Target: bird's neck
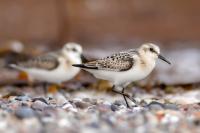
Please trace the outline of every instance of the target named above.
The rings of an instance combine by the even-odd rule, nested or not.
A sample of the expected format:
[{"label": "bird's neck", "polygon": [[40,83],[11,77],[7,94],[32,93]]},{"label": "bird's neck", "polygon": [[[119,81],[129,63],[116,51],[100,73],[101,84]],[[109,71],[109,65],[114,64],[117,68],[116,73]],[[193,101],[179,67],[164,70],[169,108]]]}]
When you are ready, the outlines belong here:
[{"label": "bird's neck", "polygon": [[140,63],[143,68],[149,68],[150,69],[155,67],[155,59],[150,57],[151,56],[145,55],[141,56],[140,57]]},{"label": "bird's neck", "polygon": [[80,56],[72,53],[68,53],[67,56],[67,57],[72,63],[73,64],[78,64],[82,63]]}]

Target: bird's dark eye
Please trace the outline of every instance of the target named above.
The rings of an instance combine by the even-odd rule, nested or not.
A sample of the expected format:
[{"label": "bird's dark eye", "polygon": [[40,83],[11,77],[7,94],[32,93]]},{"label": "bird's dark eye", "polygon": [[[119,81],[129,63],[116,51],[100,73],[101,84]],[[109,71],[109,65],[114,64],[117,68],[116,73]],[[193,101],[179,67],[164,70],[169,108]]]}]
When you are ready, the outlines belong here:
[{"label": "bird's dark eye", "polygon": [[155,52],[153,48],[148,49],[152,52]]},{"label": "bird's dark eye", "polygon": [[72,49],[73,52],[77,52],[77,49],[73,48]]}]

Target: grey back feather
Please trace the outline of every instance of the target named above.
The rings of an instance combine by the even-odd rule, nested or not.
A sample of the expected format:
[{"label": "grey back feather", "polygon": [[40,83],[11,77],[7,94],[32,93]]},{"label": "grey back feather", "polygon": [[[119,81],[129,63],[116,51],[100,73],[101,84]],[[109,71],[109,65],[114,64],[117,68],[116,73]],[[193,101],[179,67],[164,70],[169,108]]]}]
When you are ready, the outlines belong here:
[{"label": "grey back feather", "polygon": [[26,61],[22,62],[18,62],[16,65],[23,68],[35,68],[49,70],[56,69],[54,68],[58,67],[59,63],[57,56],[58,56],[58,53],[50,53],[48,54],[47,54],[35,57]]}]

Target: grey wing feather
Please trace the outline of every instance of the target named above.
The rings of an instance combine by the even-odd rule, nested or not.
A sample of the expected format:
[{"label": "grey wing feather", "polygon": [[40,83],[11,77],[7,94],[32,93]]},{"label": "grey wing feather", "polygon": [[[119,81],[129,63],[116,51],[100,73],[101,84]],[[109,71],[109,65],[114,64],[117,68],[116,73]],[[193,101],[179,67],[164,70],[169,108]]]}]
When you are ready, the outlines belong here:
[{"label": "grey wing feather", "polygon": [[89,68],[95,68],[100,70],[117,71],[125,71],[131,69],[134,64],[134,60],[130,54],[126,52],[119,52],[121,53],[114,54],[105,58],[94,61],[89,62],[84,64],[84,66],[88,67]]},{"label": "grey wing feather", "polygon": [[55,69],[59,64],[59,62],[56,54],[52,53],[48,53],[50,54],[43,55],[36,57],[33,58],[29,60],[22,62],[17,63],[16,65],[23,68],[37,68],[41,69],[50,70]]}]

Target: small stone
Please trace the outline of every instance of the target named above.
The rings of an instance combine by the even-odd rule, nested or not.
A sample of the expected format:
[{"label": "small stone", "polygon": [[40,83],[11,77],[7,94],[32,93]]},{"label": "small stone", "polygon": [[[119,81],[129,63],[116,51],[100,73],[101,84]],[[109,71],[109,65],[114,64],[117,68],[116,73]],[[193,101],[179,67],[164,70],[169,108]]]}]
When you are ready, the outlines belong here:
[{"label": "small stone", "polygon": [[117,100],[113,103],[118,106],[123,105],[124,105],[123,101],[119,100]]},{"label": "small stone", "polygon": [[8,105],[4,103],[3,105],[1,102],[0,107],[1,109],[6,110],[8,107]]},{"label": "small stone", "polygon": [[23,119],[23,120],[21,123],[20,121],[18,125],[18,129],[17,131],[15,127],[14,130],[15,128],[14,132],[18,132],[31,133],[38,133],[45,132],[44,130],[44,126],[45,125],[41,124],[42,119],[41,121],[36,117],[32,117],[28,119]]},{"label": "small stone", "polygon": [[67,100],[66,99],[64,96],[64,95],[58,93],[55,98],[56,98],[57,104],[60,105],[64,104]]},{"label": "small stone", "polygon": [[34,111],[30,108],[26,107],[22,107],[18,109],[17,109],[15,113],[16,116],[21,119],[25,118],[29,118],[35,116],[35,115]]},{"label": "small stone", "polygon": [[21,105],[21,106],[28,107],[30,105],[27,103],[22,102]]},{"label": "small stone", "polygon": [[48,106],[44,108],[42,114],[43,112],[43,116],[50,117],[55,116],[56,108],[52,106]]},{"label": "small stone", "polygon": [[152,102],[146,106],[148,109],[153,110],[160,110],[164,109],[164,105],[161,103],[154,101]]},{"label": "small stone", "polygon": [[68,102],[67,102],[63,104],[62,107],[63,109],[72,108],[73,106]]},{"label": "small stone", "polygon": [[15,98],[15,100],[20,101],[29,101],[30,99],[30,97],[29,97],[25,95],[26,96],[19,96]]},{"label": "small stone", "polygon": [[90,127],[98,129],[99,127],[100,129],[100,126],[98,122],[93,122],[89,124]]},{"label": "small stone", "polygon": [[77,108],[79,108],[84,109],[90,106],[90,104],[86,102],[82,101],[77,101],[73,104],[75,104]]},{"label": "small stone", "polygon": [[47,108],[47,104],[43,102],[38,100],[39,101],[35,101],[31,106],[32,109],[42,111],[46,106]]},{"label": "small stone", "polygon": [[106,114],[102,116],[102,119],[105,120],[106,123],[110,126],[114,126],[115,125],[117,121],[116,117],[115,117],[111,114]]},{"label": "small stone", "polygon": [[64,109],[68,111],[75,112],[79,111],[76,109],[78,108],[75,108],[72,106],[73,105],[68,102],[67,102],[63,104],[62,107]]},{"label": "small stone", "polygon": [[89,106],[87,109],[87,112],[92,113],[96,113],[97,111],[97,106],[95,105],[91,105],[93,106]]},{"label": "small stone", "polygon": [[34,98],[33,97],[32,102],[39,101],[44,102],[42,103],[48,104],[48,102],[46,101],[47,100],[41,97],[38,98]]},{"label": "small stone", "polygon": [[118,106],[114,104],[111,105],[111,110],[115,112],[115,111],[119,110],[119,106]]},{"label": "small stone", "polygon": [[163,111],[158,111],[157,113],[156,111],[156,116],[159,121],[160,121],[164,118],[165,114],[165,112]]},{"label": "small stone", "polygon": [[167,109],[174,110],[178,110],[178,108],[176,104],[168,103],[166,104],[164,104],[164,108]]},{"label": "small stone", "polygon": [[70,127],[71,125],[69,124],[71,124],[69,120],[67,119],[62,118],[62,120],[61,118],[58,122],[58,126],[61,127]]},{"label": "small stone", "polygon": [[97,109],[101,112],[107,112],[111,110],[111,105],[103,104],[99,104],[97,107]]},{"label": "small stone", "polygon": [[83,98],[82,100],[85,102],[91,102],[91,99],[89,98]]},{"label": "small stone", "polygon": [[58,101],[53,98],[49,97],[48,100],[48,105],[54,106],[59,105],[61,105],[57,103],[57,102]]},{"label": "small stone", "polygon": [[181,119],[177,116],[172,114],[167,113],[169,114],[165,114],[165,115],[161,121],[162,124],[175,123],[176,123]]},{"label": "small stone", "polygon": [[96,105],[97,105],[98,101],[98,99],[91,99],[91,104]]},{"label": "small stone", "polygon": [[140,102],[140,106],[147,106],[148,104],[145,100],[141,100]]}]

